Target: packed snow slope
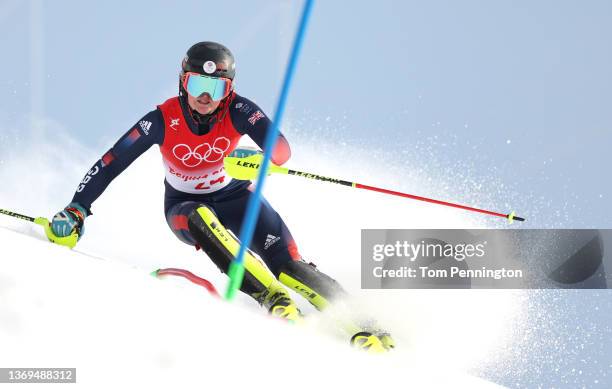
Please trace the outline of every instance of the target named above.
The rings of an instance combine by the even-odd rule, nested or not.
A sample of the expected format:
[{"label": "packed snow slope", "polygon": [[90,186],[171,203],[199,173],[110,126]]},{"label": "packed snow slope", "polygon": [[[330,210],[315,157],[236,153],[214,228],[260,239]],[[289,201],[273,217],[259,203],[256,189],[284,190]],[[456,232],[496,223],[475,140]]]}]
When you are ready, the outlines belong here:
[{"label": "packed snow slope", "polygon": [[[365,228],[450,228],[505,227],[504,220],[492,222],[484,217],[452,209],[289,176],[270,176],[263,193],[288,224],[303,256],[346,287],[362,307],[394,335],[399,349],[380,358],[360,354],[348,347],[348,338],[332,328],[325,318],[315,314],[302,329],[272,320],[249,298],[243,295],[230,305],[210,298],[202,288],[178,279],[157,280],[147,274],[156,268],[183,267],[212,282],[223,291],[227,280],[204,254],[178,241],[166,225],[163,214],[163,167],[156,148],[146,153],[113,182],[93,207],[93,215],[87,219],[85,234],[73,252],[45,242],[38,227],[0,215],[0,366],[78,366],[78,380],[86,387],[129,381],[133,385],[177,386],[238,381],[235,385],[309,387],[317,383],[336,383],[356,386],[423,387],[476,387],[487,385],[474,378],[512,362],[511,344],[525,335],[525,294],[520,291],[462,290],[360,290],[360,231]],[[471,179],[468,172],[450,184],[448,175],[431,168],[410,169],[405,166],[420,166],[420,162],[359,146],[320,143],[320,138],[294,133],[290,139],[294,147],[288,167],[431,197],[486,207],[495,205],[495,197],[476,189],[481,184]],[[69,202],[76,187],[90,166],[114,141],[91,151],[58,131],[53,138],[28,140],[28,148],[8,147],[0,155],[0,180],[6,184],[0,191],[0,207],[28,214],[49,217]],[[314,313],[307,303],[296,297],[304,312]],[[494,208],[512,209],[501,203]],[[22,143],[8,139],[5,144]]]},{"label": "packed snow slope", "polygon": [[0,367],[76,367],[78,387],[110,387],[270,387],[311,388],[336,384],[348,387],[447,387],[486,388],[495,386],[456,370],[440,371],[438,365],[426,366],[403,358],[404,353],[374,356],[359,353],[311,326],[293,326],[266,316],[256,310],[245,310],[211,297],[202,289],[186,282],[170,279],[158,280],[139,270],[120,263],[88,256],[3,228],[0,233],[3,250],[0,272]]}]

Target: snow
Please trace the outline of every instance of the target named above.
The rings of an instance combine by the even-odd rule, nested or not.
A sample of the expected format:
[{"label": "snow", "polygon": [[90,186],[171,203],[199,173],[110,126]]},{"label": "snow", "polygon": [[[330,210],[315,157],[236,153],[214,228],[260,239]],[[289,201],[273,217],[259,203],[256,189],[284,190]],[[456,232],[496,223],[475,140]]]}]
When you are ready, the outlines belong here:
[{"label": "snow", "polygon": [[[167,227],[163,215],[163,170],[157,150],[150,150],[114,181],[93,207],[94,215],[87,219],[85,236],[73,251],[47,243],[36,226],[0,215],[0,367],[77,367],[78,387],[128,386],[175,387],[237,385],[304,387],[339,384],[349,387],[492,387],[496,386],[477,377],[493,365],[502,365],[521,319],[524,301],[522,291],[460,290],[360,290],[360,232],[362,228],[487,228],[487,220],[460,211],[294,177],[271,176],[263,193],[289,226],[303,256],[343,284],[367,311],[392,332],[399,348],[386,356],[368,356],[348,347],[348,339],[332,329],[324,317],[313,314],[305,326],[293,326],[270,319],[248,296],[240,295],[232,305],[213,299],[200,287],[181,279],[153,279],[148,272],[163,267],[185,268],[213,282],[221,292],[227,280],[203,254],[177,240]],[[29,143],[30,149],[4,153],[0,181],[13,184],[0,191],[0,207],[31,215],[48,217],[68,203],[81,177],[110,144],[90,150],[56,130],[54,138]],[[293,157],[288,167],[451,201],[462,200],[435,183],[433,172],[406,168],[406,162],[373,150],[315,142],[306,134],[293,136]],[[306,313],[314,312],[299,296],[297,301]],[[72,154],[62,152],[68,146]]]},{"label": "snow", "polygon": [[243,310],[210,296],[202,289],[186,282],[168,279],[157,280],[138,269],[115,262],[87,256],[5,228],[0,230],[0,240],[4,248],[0,273],[0,367],[77,367],[77,386],[89,388],[124,387],[244,387],[276,387],[309,388],[337,384],[349,387],[456,387],[487,388],[496,386],[460,372],[439,371],[436,366],[422,366],[402,359],[402,353],[374,356],[360,353],[310,327],[293,326],[251,310]]}]

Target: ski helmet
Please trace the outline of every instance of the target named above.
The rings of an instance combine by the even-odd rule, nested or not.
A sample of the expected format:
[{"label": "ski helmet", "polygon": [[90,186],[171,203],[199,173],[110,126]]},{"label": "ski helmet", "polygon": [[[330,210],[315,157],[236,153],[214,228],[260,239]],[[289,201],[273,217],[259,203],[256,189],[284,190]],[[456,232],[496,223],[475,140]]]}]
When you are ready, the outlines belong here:
[{"label": "ski helmet", "polygon": [[214,42],[207,41],[197,43],[188,50],[185,57],[182,62],[182,75],[186,72],[192,72],[215,77],[223,77],[233,80],[235,73],[235,63],[234,56],[228,48],[221,44]]},{"label": "ski helmet", "polygon": [[195,44],[189,48],[181,64],[181,71],[179,77],[179,96],[183,104],[189,108],[187,101],[188,92],[183,85],[183,78],[187,72],[195,73],[214,78],[224,78],[232,80],[229,86],[229,90],[227,95],[221,99],[221,103],[214,113],[203,115],[189,109],[192,116],[199,126],[208,130],[217,121],[216,112],[225,112],[224,108],[228,102],[227,97],[232,96],[233,86],[233,81],[235,74],[235,63],[234,56],[228,48],[221,44],[209,41],[203,41]]}]

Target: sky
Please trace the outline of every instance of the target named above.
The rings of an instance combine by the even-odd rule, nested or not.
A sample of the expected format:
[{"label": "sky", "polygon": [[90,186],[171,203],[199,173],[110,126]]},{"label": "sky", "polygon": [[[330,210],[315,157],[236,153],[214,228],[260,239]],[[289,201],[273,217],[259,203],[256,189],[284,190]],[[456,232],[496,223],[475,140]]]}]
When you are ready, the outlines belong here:
[{"label": "sky", "polygon": [[[612,160],[607,150],[612,138],[612,101],[612,45],[608,43],[612,28],[608,22],[612,5],[605,1],[509,1],[501,2],[436,0],[429,2],[397,1],[365,2],[317,1],[289,101],[285,132],[290,139],[295,131],[307,131],[317,138],[336,133],[344,142],[360,144],[419,160],[424,167],[434,166],[456,173],[457,192],[464,173],[477,177],[486,189],[502,192],[509,206],[529,219],[532,227],[610,227],[612,186],[602,173]],[[9,123],[28,120],[30,113],[56,121],[89,145],[99,145],[100,152],[147,112],[175,93],[179,63],[188,47],[199,40],[216,40],[232,48],[237,59],[237,91],[259,103],[272,116],[301,3],[293,1],[236,1],[229,7],[198,1],[129,3],[57,0],[53,2],[6,0],[0,2],[0,43],[3,49],[0,116]]]},{"label": "sky", "polygon": [[[372,166],[390,162],[386,173],[373,183],[452,201],[459,200],[501,211],[513,210],[528,220],[523,227],[611,228],[612,184],[604,176],[612,161],[608,146],[612,143],[612,46],[611,3],[606,1],[427,1],[382,1],[376,2],[316,1],[282,128],[303,167],[317,166],[321,175],[338,168],[305,160],[318,141],[326,152],[342,156],[345,178],[357,180]],[[85,2],[70,0],[0,0],[0,43],[4,59],[0,63],[0,150],[27,146],[30,135],[51,139],[67,132],[92,154],[88,161],[74,167],[83,173],[139,118],[176,93],[180,62],[189,46],[201,40],[217,40],[232,49],[237,61],[236,91],[255,101],[272,117],[302,2],[234,0],[231,5],[201,1]],[[609,304],[609,294],[577,294],[570,300],[582,315],[567,317],[567,332],[573,323],[604,323],[610,317],[588,311],[590,299],[602,308]],[[421,181],[408,179],[426,172],[435,185],[420,185]],[[359,149],[369,156],[351,159],[346,150]],[[53,152],[69,154],[75,150],[59,147]],[[557,301],[550,294],[541,301]],[[498,229],[506,224],[491,224]]]}]

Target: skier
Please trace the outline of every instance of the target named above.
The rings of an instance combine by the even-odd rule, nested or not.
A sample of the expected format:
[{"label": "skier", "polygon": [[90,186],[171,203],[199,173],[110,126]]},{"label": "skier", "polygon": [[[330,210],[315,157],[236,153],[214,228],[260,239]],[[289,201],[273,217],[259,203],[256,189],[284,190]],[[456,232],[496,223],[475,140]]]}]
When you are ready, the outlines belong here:
[{"label": "skier", "polygon": [[[159,145],[165,168],[165,200],[164,209],[167,222],[174,234],[182,241],[204,251],[222,272],[226,273],[240,243],[231,231],[239,231],[251,190],[251,182],[233,179],[224,172],[223,159],[226,155],[245,157],[261,151],[236,147],[240,138],[246,134],[262,149],[267,132],[271,129],[271,121],[257,105],[234,91],[235,61],[229,49],[216,42],[200,42],[191,47],[184,58],[179,76],[179,93],[148,113],[125,133],[92,167],[79,185],[70,204],[54,216],[51,223],[52,231],[58,236],[67,236],[74,232],[83,236],[85,218],[91,215],[91,204],[104,192],[108,185],[136,159],[155,144]],[[266,200],[262,199],[260,212],[251,247],[264,261],[265,266],[248,251],[245,260],[245,276],[240,290],[251,296],[273,315],[292,321],[300,321],[301,314],[283,284],[300,293],[320,311],[332,303],[341,301],[345,292],[337,282],[300,257],[295,241],[282,219]],[[373,326],[350,319],[342,326],[351,333],[351,344],[367,350],[381,351],[395,347],[391,336]],[[291,154],[288,141],[281,133],[271,155],[273,164],[282,165],[289,159]]]}]

